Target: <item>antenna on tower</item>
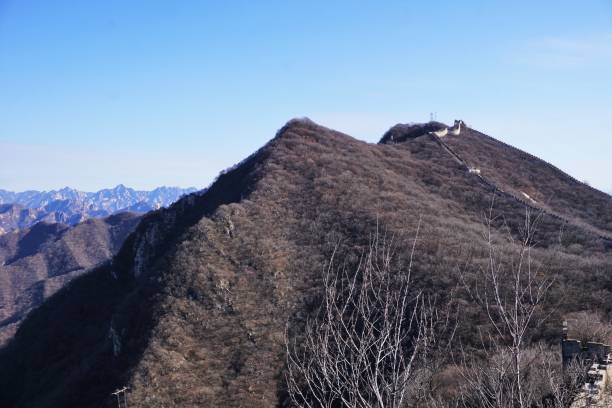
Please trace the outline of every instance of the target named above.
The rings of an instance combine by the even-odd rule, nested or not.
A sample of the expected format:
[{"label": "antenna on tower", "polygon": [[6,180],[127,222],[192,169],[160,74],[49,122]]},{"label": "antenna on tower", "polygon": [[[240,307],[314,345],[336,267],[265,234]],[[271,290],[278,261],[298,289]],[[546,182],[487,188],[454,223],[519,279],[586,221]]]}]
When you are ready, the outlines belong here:
[{"label": "antenna on tower", "polygon": [[432,112],[430,112],[430,122],[433,122],[434,120],[434,113]]}]

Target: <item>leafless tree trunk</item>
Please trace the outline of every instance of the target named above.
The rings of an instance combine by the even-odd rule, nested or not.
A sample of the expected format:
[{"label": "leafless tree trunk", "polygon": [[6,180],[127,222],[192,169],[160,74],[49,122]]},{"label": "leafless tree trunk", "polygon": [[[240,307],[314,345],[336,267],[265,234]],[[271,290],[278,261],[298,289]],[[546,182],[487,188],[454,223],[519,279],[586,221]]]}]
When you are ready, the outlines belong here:
[{"label": "leafless tree trunk", "polygon": [[[539,344],[522,350],[522,388],[524,399],[532,408],[569,408],[576,398],[585,379],[586,368],[583,362],[575,360],[563,369],[559,351],[554,347]],[[518,406],[519,401],[512,384],[514,380],[513,361],[511,353],[504,346],[497,344],[488,351],[486,359],[464,365],[462,374],[464,378],[462,401],[464,406],[475,407],[514,407]]]},{"label": "leafless tree trunk", "polygon": [[574,360],[568,364],[563,368],[560,367],[561,364],[553,364],[552,360],[548,360],[549,364],[546,368],[549,374],[547,377],[550,390],[550,394],[552,398],[552,407],[557,408],[569,408],[576,399],[581,387],[585,383],[587,368],[585,362],[578,360]]},{"label": "leafless tree trunk", "polygon": [[478,269],[475,274],[469,277],[462,273],[461,277],[465,287],[470,295],[483,309],[492,328],[492,332],[481,335],[486,364],[464,361],[464,375],[470,392],[470,404],[477,400],[477,406],[490,407],[515,407],[524,408],[532,406],[534,394],[525,372],[530,363],[525,353],[528,330],[537,323],[536,319],[552,283],[539,265],[533,262],[532,255],[534,231],[540,217],[532,218],[531,214],[527,211],[520,239],[515,239],[509,234],[509,243],[505,245],[498,245],[493,233],[493,212],[491,207],[486,223],[484,238],[487,246],[488,258],[486,265]]},{"label": "leafless tree trunk", "polygon": [[413,243],[408,266],[403,270],[395,268],[393,239],[388,242],[377,233],[356,269],[335,268],[333,256],[325,273],[323,301],[318,314],[307,322],[302,342],[287,340],[287,381],[289,395],[294,407],[369,407],[391,408],[407,406],[416,374],[431,349],[436,347],[436,326],[441,324],[448,328],[449,319],[440,315],[432,299],[415,290],[411,283],[411,267],[417,239]]}]

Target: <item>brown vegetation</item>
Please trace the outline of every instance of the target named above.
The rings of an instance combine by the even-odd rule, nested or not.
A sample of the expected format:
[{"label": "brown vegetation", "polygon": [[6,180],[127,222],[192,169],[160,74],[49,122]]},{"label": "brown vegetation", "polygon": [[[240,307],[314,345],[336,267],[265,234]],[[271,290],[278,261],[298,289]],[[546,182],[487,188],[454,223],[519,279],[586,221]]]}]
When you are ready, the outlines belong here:
[{"label": "brown vegetation", "polygon": [[111,259],[116,254],[127,235],[133,230],[139,219],[135,214],[123,213],[103,219],[93,219],[73,227],[62,224],[39,223],[28,229],[0,236],[0,346],[10,339],[29,312],[76,277],[81,275],[87,270]]},{"label": "brown vegetation", "polygon": [[[11,345],[0,352],[0,407],[112,406],[111,390],[128,384],[131,407],[182,406],[266,407],[290,404],[285,382],[285,334],[288,321],[290,336],[299,336],[307,321],[319,308],[324,292],[322,272],[333,251],[354,272],[376,226],[392,235],[415,231],[421,216],[421,228],[412,267],[414,290],[443,302],[460,284],[459,265],[486,265],[489,255],[482,237],[483,214],[488,214],[494,191],[457,162],[429,136],[410,138],[401,143],[370,145],[304,120],[289,122],[270,143],[235,168],[221,175],[205,194],[187,196],[169,208],[147,215],[110,265],[73,282],[68,289],[59,292],[29,317]],[[612,198],[589,191],[597,203],[597,218],[586,201],[571,202],[575,184],[554,174],[557,195],[563,195],[570,223],[544,213],[533,238],[532,257],[546,262],[556,279],[538,313],[550,317],[525,337],[526,344],[558,341],[562,314],[590,308],[606,315],[612,312],[612,257],[595,231],[606,228],[599,220],[612,217]],[[468,350],[477,350],[482,343],[479,333],[491,329],[491,320],[466,293],[455,299],[459,312],[455,339]],[[492,218],[492,241],[510,245],[508,236],[519,237],[526,217],[524,204],[505,195],[497,195]],[[536,172],[546,181],[550,168],[532,158],[515,164],[524,168],[516,177]],[[423,381],[451,396],[458,386],[444,383],[443,374]],[[487,160],[507,155],[504,149],[492,143]],[[479,149],[480,135],[473,131],[474,146]],[[541,187],[545,197],[550,187]],[[454,372],[451,366],[440,373]]]}]

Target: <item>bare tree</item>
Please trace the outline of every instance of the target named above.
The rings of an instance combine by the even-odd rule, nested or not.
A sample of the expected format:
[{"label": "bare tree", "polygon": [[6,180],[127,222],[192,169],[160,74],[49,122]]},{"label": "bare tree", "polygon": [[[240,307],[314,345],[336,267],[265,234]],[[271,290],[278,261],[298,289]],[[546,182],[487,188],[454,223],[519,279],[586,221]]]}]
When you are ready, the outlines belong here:
[{"label": "bare tree", "polygon": [[307,322],[301,342],[287,340],[287,380],[289,396],[295,407],[368,407],[391,408],[408,406],[418,376],[429,375],[425,362],[432,349],[437,347],[437,326],[450,327],[448,316],[441,316],[432,298],[415,289],[411,282],[412,261],[417,240],[413,241],[407,268],[397,267],[394,261],[395,247],[393,237],[388,241],[377,233],[356,268],[335,268],[333,256],[324,275],[324,290],[322,303],[317,315]]},{"label": "bare tree", "polygon": [[493,205],[486,216],[484,237],[486,244],[487,262],[470,276],[462,271],[461,278],[468,293],[484,311],[490,324],[491,332],[481,333],[483,358],[477,359],[463,359],[463,372],[466,382],[465,405],[502,408],[518,407],[522,408],[531,407],[536,394],[527,370],[533,360],[526,352],[529,329],[536,325],[547,293],[553,281],[547,275],[541,265],[533,261],[534,233],[540,216],[534,217],[527,210],[524,225],[520,231],[520,238],[516,239],[510,232],[506,240],[500,240],[493,234],[493,224],[497,221],[493,216]]},{"label": "bare tree", "polygon": [[461,270],[460,278],[470,297],[481,306],[489,326],[481,331],[481,347],[476,351],[462,353],[458,366],[460,394],[458,400],[445,401],[436,394],[434,378],[448,362],[432,358],[434,354],[442,355],[450,349],[438,334],[441,326],[448,329],[449,313],[441,311],[432,299],[416,289],[411,281],[411,268],[416,239],[413,244],[408,267],[404,273],[398,273],[392,261],[392,246],[375,238],[355,270],[333,269],[333,258],[325,274],[323,303],[316,317],[307,322],[302,342],[287,342],[287,384],[293,405],[299,407],[444,407],[461,405],[465,407],[522,408],[542,406],[567,407],[575,397],[580,378],[580,370],[563,372],[559,359],[529,345],[530,332],[548,317],[544,312],[543,304],[553,282],[546,269],[547,262],[536,262],[533,258],[535,229],[540,219],[527,212],[523,228],[504,237],[493,232],[494,220],[491,208],[485,224],[486,262],[470,264],[470,269]]},{"label": "bare tree", "polygon": [[569,330],[568,337],[579,340],[583,343],[591,342],[608,343],[612,340],[612,327],[609,323],[605,323],[603,318],[598,313],[589,311],[582,311],[569,314],[565,317],[569,325]]},{"label": "bare tree", "polygon": [[[546,375],[550,391],[551,407],[556,408],[569,408],[576,399],[582,386],[586,379],[587,366],[585,362],[577,359],[573,360],[564,367],[560,367],[562,363],[551,358],[547,360]],[[555,353],[555,357],[558,357],[558,353]]]},{"label": "bare tree", "polygon": [[[576,399],[581,387],[585,380],[586,368],[584,363],[578,359],[563,367],[558,349],[544,344],[536,344],[523,350],[521,373],[523,373],[522,386],[525,401],[529,402],[529,407],[569,408]],[[462,402],[464,406],[477,407],[516,407],[518,403],[518,396],[512,391],[518,389],[511,386],[514,378],[513,360],[511,354],[506,347],[497,344],[487,352],[487,359],[476,362],[472,362],[463,366],[463,375],[466,380],[463,386]]]}]

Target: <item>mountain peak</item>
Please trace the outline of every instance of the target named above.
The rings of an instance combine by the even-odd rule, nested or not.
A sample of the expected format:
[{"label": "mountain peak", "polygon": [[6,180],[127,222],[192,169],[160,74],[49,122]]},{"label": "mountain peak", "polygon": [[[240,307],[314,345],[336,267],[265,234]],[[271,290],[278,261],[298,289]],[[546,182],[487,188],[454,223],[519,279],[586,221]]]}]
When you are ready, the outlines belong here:
[{"label": "mountain peak", "polygon": [[431,121],[426,123],[414,123],[414,122],[403,124],[397,124],[392,127],[384,134],[379,143],[382,144],[395,143],[399,143],[425,135],[431,132],[439,131],[448,127],[446,124],[435,121]]},{"label": "mountain peak", "polygon": [[[600,281],[575,278],[609,267],[611,252],[602,245],[598,230],[612,230],[612,202],[609,196],[593,191],[539,159],[467,127],[460,137],[419,137],[448,127],[437,122],[393,126],[378,145],[363,142],[304,119],[290,120],[267,145],[219,176],[205,193],[189,195],[168,208],[146,215],[111,262],[79,279],[29,316],[9,349],[0,356],[0,389],[9,391],[7,406],[69,406],[90,407],[113,403],[112,391],[126,385],[131,403],[136,406],[191,406],[258,407],[281,406],[286,366],[284,335],[298,336],[324,289],[322,271],[330,270],[332,256],[345,259],[348,272],[359,263],[375,230],[393,238],[400,256],[408,256],[412,233],[422,227],[413,270],[420,290],[432,290],[444,297],[460,285],[455,269],[464,262],[464,252],[487,263],[482,218],[495,196],[495,211],[504,217],[491,227],[497,240],[524,227],[526,208],[542,211],[536,238],[544,254],[557,253],[576,262],[559,262],[561,282],[572,281],[584,293],[607,290],[587,299],[603,308],[612,293]],[[560,299],[566,289],[559,284],[549,298]],[[559,230],[570,239],[558,240]],[[167,382],[170,369],[177,377]],[[556,332],[550,326],[544,333]]]},{"label": "mountain peak", "polygon": [[315,122],[307,117],[299,117],[297,118],[293,118],[288,121],[278,130],[276,134],[276,138],[281,137],[291,131],[296,131],[300,129],[308,128],[313,129],[323,129],[330,130],[325,127]]}]

